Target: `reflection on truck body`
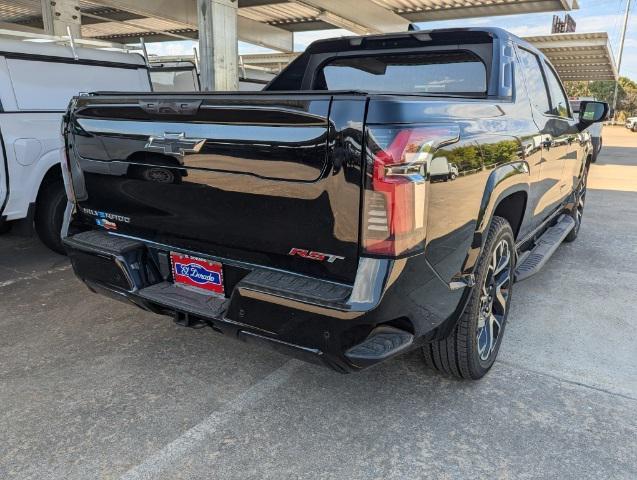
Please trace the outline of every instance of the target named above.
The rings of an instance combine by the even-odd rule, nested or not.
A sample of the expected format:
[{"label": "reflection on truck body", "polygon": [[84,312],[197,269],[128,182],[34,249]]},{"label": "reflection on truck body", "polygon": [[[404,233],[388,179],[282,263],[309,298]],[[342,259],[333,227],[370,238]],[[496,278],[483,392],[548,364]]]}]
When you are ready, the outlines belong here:
[{"label": "reflection on truck body", "polygon": [[456,164],[449,162],[447,158],[443,156],[444,157],[436,157],[431,160],[429,168],[430,177],[432,181],[442,181],[455,180],[458,175],[458,167]]}]

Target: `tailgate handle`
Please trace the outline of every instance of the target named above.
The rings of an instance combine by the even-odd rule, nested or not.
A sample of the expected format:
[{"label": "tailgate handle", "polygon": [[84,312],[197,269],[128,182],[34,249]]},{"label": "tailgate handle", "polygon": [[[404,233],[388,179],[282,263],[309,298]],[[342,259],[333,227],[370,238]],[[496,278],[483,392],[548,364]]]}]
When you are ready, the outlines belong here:
[{"label": "tailgate handle", "polygon": [[140,100],[139,105],[141,109],[150,114],[165,115],[194,115],[198,113],[202,100],[179,100],[175,101],[163,100]]}]

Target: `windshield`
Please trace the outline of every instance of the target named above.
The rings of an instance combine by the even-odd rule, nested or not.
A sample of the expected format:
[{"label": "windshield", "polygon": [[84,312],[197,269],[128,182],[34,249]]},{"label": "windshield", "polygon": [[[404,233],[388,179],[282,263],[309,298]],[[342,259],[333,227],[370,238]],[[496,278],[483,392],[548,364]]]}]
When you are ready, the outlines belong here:
[{"label": "windshield", "polygon": [[343,57],[330,60],[318,71],[314,86],[315,90],[360,90],[374,92],[427,93],[485,95],[487,90],[487,70],[479,57],[468,51],[441,51],[415,54],[391,54],[357,57]]}]

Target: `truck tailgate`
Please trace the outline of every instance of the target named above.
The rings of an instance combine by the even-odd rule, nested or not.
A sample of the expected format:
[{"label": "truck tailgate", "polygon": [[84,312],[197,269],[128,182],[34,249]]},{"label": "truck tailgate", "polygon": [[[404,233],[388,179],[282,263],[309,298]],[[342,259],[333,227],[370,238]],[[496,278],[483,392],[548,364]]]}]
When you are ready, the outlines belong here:
[{"label": "truck tailgate", "polygon": [[360,204],[362,132],[366,97],[359,95],[295,94],[262,94],[126,95],[103,94],[78,97],[68,119],[67,132],[67,149],[78,207],[77,220],[86,224],[188,251],[299,272],[346,282],[353,281],[357,266]]}]

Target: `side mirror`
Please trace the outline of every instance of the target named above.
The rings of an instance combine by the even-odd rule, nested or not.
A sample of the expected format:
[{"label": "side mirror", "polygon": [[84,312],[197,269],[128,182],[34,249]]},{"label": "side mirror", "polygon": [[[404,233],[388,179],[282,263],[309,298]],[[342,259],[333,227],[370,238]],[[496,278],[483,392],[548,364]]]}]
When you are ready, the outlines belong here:
[{"label": "side mirror", "polygon": [[582,101],[579,110],[578,130],[582,131],[590,126],[591,124],[607,120],[610,109],[608,103],[595,101]]}]

